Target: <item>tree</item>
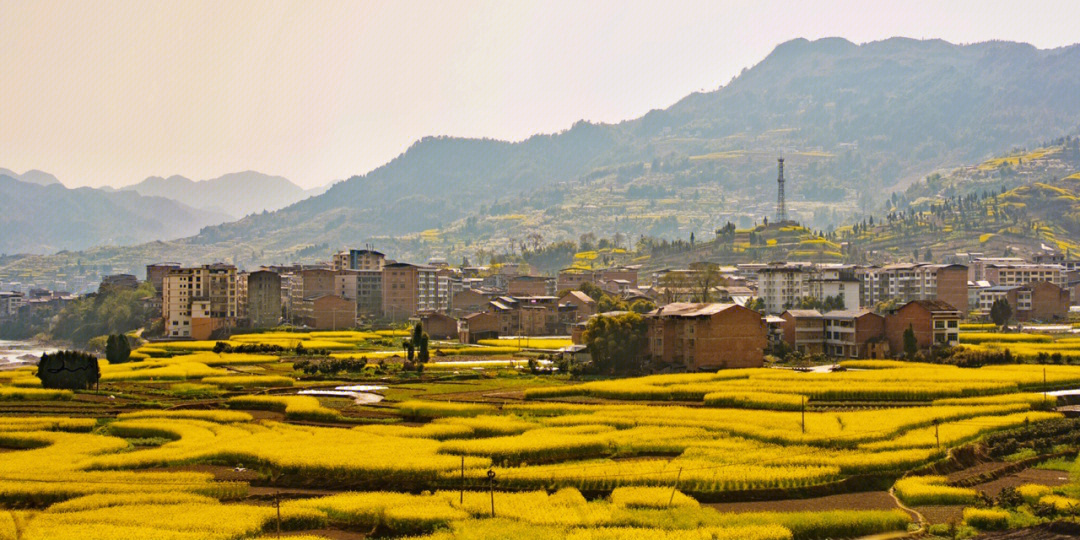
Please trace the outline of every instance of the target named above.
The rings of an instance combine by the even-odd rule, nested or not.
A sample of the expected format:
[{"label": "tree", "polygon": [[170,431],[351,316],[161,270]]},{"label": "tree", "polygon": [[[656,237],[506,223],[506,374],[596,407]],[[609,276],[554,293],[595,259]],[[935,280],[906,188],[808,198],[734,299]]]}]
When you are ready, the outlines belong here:
[{"label": "tree", "polygon": [[105,350],[106,359],[113,364],[117,363],[118,351],[117,336],[114,334],[109,334],[107,340]]},{"label": "tree", "polygon": [[647,330],[645,321],[638,313],[631,312],[612,317],[600,316],[589,319],[582,339],[586,345],[594,363],[601,372],[619,372],[636,371],[642,359],[641,353],[645,348],[647,339],[646,334]]},{"label": "tree", "polygon": [[[417,351],[417,362],[424,363],[430,359],[428,347],[429,337],[423,330],[422,323],[418,322],[414,325],[411,346],[415,347]],[[412,359],[411,353],[408,359]]]},{"label": "tree", "polygon": [[127,337],[123,334],[117,334],[117,339],[118,351],[117,360],[120,364],[129,361],[131,353],[131,348]]},{"label": "tree", "polygon": [[589,282],[584,282],[579,286],[579,290],[587,295],[595,301],[599,302],[600,299],[606,294],[600,287],[593,283]]},{"label": "tree", "polygon": [[914,359],[914,358],[918,352],[918,343],[912,326],[910,323],[909,326],[903,333],[903,343],[905,355],[909,360]]},{"label": "tree", "polygon": [[697,300],[704,303],[711,302],[712,289],[716,286],[720,284],[722,280],[718,264],[705,262],[692,264],[691,269],[695,270],[695,287],[698,291]]},{"label": "tree", "polygon": [[117,364],[126,362],[130,359],[131,350],[126,336],[122,334],[110,334],[107,339],[105,350],[106,358],[111,364]]},{"label": "tree", "polygon": [[1012,317],[1012,309],[1006,298],[999,298],[993,302],[990,311],[990,316],[995,325],[1000,327],[1004,327]]},{"label": "tree", "polygon": [[656,304],[650,300],[644,299],[637,299],[629,305],[629,310],[640,314],[644,314],[654,310],[657,308]]},{"label": "tree", "polygon": [[98,383],[100,376],[100,371],[97,358],[87,353],[76,351],[65,350],[49,354],[43,354],[38,366],[37,375],[44,388],[56,389],[85,390]]},{"label": "tree", "polygon": [[603,313],[615,311],[625,311],[629,308],[624,301],[604,293],[597,301],[597,313]]}]

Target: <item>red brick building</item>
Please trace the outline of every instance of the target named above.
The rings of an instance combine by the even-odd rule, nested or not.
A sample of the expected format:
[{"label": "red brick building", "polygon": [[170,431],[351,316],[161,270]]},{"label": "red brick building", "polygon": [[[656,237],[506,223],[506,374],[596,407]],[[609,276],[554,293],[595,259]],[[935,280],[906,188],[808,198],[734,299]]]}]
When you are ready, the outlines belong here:
[{"label": "red brick building", "polygon": [[648,326],[648,352],[654,364],[692,371],[732,368],[759,367],[763,365],[763,351],[767,344],[766,327],[761,315],[754,311],[735,304],[672,303],[646,314]]},{"label": "red brick building", "polygon": [[438,312],[432,312],[421,315],[420,319],[424,331],[428,334],[431,339],[436,339],[445,340],[458,338],[458,321],[454,318]]},{"label": "red brick building", "polygon": [[958,341],[958,329],[961,312],[949,304],[940,300],[915,300],[895,310],[886,317],[885,333],[890,349],[895,356],[904,352],[903,334],[910,327],[913,331],[920,351],[927,351],[934,345],[956,345]]},{"label": "red brick building", "polygon": [[335,295],[325,294],[304,299],[297,311],[303,324],[310,328],[318,330],[338,330],[356,327],[356,305],[354,301],[346,300]]},{"label": "red brick building", "polygon": [[492,339],[500,337],[500,328],[501,324],[497,315],[493,313],[482,312],[468,315],[459,320],[458,330],[459,342],[467,344],[474,344],[483,339]]}]

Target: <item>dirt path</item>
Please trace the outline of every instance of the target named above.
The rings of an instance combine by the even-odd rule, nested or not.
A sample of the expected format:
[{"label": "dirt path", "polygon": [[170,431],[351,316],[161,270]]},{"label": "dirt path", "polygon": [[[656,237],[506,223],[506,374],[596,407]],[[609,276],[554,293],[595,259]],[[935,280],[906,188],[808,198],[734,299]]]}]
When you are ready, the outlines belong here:
[{"label": "dirt path", "polygon": [[889,510],[898,508],[896,502],[886,491],[875,491],[871,492],[849,493],[812,498],[746,502],[716,503],[703,504],[722,512],[740,513],[773,511],[784,512],[809,511],[846,510]]}]

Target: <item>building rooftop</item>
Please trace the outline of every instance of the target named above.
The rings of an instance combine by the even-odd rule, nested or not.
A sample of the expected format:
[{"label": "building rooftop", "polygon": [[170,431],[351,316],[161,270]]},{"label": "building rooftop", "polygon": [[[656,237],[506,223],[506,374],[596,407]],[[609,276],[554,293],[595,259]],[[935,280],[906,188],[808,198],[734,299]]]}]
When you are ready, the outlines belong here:
[{"label": "building rooftop", "polygon": [[649,313],[648,316],[655,317],[696,317],[711,316],[728,309],[738,307],[735,303],[672,303],[661,307]]},{"label": "building rooftop", "polygon": [[808,309],[789,309],[783,313],[788,313],[797,318],[821,318],[822,314],[818,310]]}]

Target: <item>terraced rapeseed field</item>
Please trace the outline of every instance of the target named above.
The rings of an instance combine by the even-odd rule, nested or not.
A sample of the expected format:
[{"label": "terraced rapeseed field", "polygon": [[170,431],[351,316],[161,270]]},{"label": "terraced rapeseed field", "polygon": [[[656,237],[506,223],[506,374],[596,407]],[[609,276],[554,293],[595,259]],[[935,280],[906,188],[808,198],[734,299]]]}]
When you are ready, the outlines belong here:
[{"label": "terraced rapeseed field", "polygon": [[[408,384],[427,396],[360,406],[345,399],[295,394],[309,382],[274,355],[259,359],[237,353],[188,352],[102,367],[108,391],[55,396],[40,403],[86,408],[84,417],[56,413],[0,417],[0,538],[257,538],[277,531],[277,511],[264,501],[247,499],[252,487],[324,489],[336,494],[282,501],[281,527],[288,531],[309,531],[329,527],[392,537],[548,538],[819,538],[852,536],[905,529],[912,519],[898,510],[721,513],[703,502],[829,493],[855,477],[896,485],[897,496],[911,504],[969,504],[976,499],[973,490],[948,485],[942,477],[904,475],[949,457],[949,450],[998,432],[1060,420],[1042,390],[1080,386],[1080,367],[1055,365],[1045,366],[1011,365],[972,369],[889,361],[848,361],[848,371],[817,373],[756,369],[536,385],[515,392],[469,393],[462,389],[500,379],[473,378],[462,382]],[[227,392],[206,400],[178,401],[172,409],[98,406],[113,390],[163,392],[180,379]],[[1067,512],[1079,493],[1028,490],[1025,496]],[[25,372],[0,378],[0,389],[17,390],[12,382],[29,378]],[[990,514],[969,511],[970,522],[996,523]],[[457,401],[439,399],[440,393],[465,396]],[[325,335],[313,339],[344,339],[351,336]]]}]

